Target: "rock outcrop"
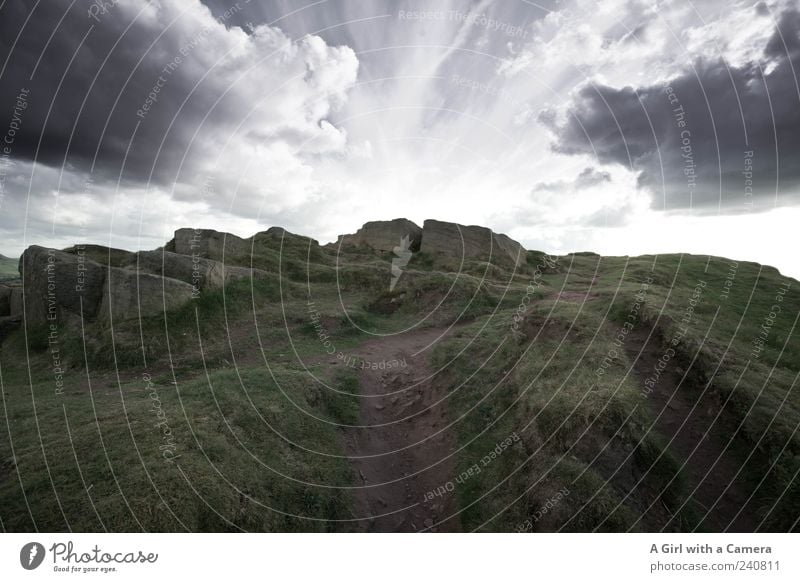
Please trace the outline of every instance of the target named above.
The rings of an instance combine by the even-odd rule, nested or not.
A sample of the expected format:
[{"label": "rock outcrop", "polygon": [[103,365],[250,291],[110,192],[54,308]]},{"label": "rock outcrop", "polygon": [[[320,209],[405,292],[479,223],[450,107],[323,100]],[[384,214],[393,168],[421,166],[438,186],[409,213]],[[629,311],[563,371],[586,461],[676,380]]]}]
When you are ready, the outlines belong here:
[{"label": "rock outcrop", "polygon": [[23,312],[23,294],[21,282],[16,282],[12,283],[5,283],[5,285],[11,289],[9,298],[10,308],[10,316],[21,316]]},{"label": "rock outcrop", "polygon": [[188,256],[166,251],[143,251],[133,255],[127,264],[122,265],[126,268],[177,280],[192,285],[197,291],[222,288],[227,281],[249,278],[259,273],[249,268],[226,265],[219,261],[202,258],[198,256]]},{"label": "rock outcrop", "polygon": [[26,318],[28,325],[41,325],[74,316],[94,319],[97,315],[103,293],[103,285],[105,278],[105,268],[87,258],[38,246],[31,246],[23,254],[20,260],[20,270],[22,275]]},{"label": "rock outcrop", "polygon": [[409,220],[401,218],[388,221],[379,221],[367,222],[354,234],[340,236],[337,245],[345,246],[366,247],[381,251],[392,252],[395,247],[401,246],[401,241],[407,236],[409,240],[409,250],[413,252],[420,250],[420,243],[422,239],[423,231],[419,226]]},{"label": "rock outcrop", "polygon": [[129,251],[93,244],[86,244],[84,245],[75,245],[71,247],[63,249],[63,252],[85,258],[103,266],[120,267],[129,262],[134,257],[135,253]]},{"label": "rock outcrop", "polygon": [[428,219],[424,223],[422,234],[421,251],[434,255],[443,255],[460,260],[462,256],[467,259],[477,259],[498,264],[523,265],[526,261],[526,250],[517,242],[503,234],[498,234],[485,227],[475,226],[465,226],[457,224]]},{"label": "rock outcrop", "polygon": [[409,248],[411,252],[422,251],[433,256],[442,256],[459,260],[463,257],[469,259],[487,261],[499,266],[520,266],[528,260],[523,246],[506,235],[495,233],[487,228],[479,226],[467,226],[435,220],[426,220],[422,228],[407,219],[396,219],[389,221],[381,221],[367,222],[354,234],[339,236],[337,243],[328,246],[333,248],[364,247],[380,251],[390,252],[399,246],[404,237],[409,237]]},{"label": "rock outcrop", "polygon": [[505,252],[514,264],[518,267],[527,263],[527,251],[521,244],[502,233],[494,233],[494,241],[498,248]]},{"label": "rock outcrop", "polygon": [[317,252],[320,244],[312,238],[292,233],[280,227],[273,227],[244,239],[233,234],[204,229],[183,228],[175,231],[174,238],[166,244],[163,250],[181,255],[219,261],[229,265],[250,266],[254,255],[258,256],[268,251],[278,252],[282,249],[288,252],[299,249],[305,252],[310,246]]},{"label": "rock outcrop", "polygon": [[0,283],[0,318],[19,318],[22,314],[23,310],[22,299],[22,290],[21,283],[17,281]]},{"label": "rock outcrop", "polygon": [[108,279],[99,312],[101,320],[115,322],[158,315],[186,304],[193,298],[193,288],[191,284],[165,277],[143,273],[128,269],[110,268],[108,272]]},{"label": "rock outcrop", "polygon": [[[162,249],[137,253],[95,245],[78,245],[62,251],[35,246],[28,248],[20,259],[21,282],[0,283],[0,314],[5,329],[15,326],[24,313],[26,325],[34,326],[52,323],[64,324],[82,316],[84,320],[121,321],[158,315],[186,304],[204,290],[218,289],[233,280],[268,276],[266,271],[238,265],[249,264],[254,252],[262,269],[275,269],[275,252],[281,250],[309,260],[324,259],[325,252],[314,239],[290,233],[279,227],[273,227],[248,239],[212,230],[186,228],[177,230],[173,239]],[[328,249],[363,247],[385,252],[395,251],[399,247],[411,252],[421,251],[458,260],[462,257],[505,265],[520,265],[526,261],[526,251],[520,244],[506,236],[478,226],[467,226],[427,219],[422,229],[406,218],[396,220],[368,222],[354,234],[339,236],[339,244],[328,245]]]},{"label": "rock outcrop", "polygon": [[235,258],[250,256],[252,246],[250,242],[235,235],[206,229],[183,228],[176,231],[173,240],[168,243],[164,249],[180,255],[193,256],[198,256],[202,258],[227,262]]},{"label": "rock outcrop", "polygon": [[[28,325],[63,324],[82,316],[86,321],[111,319],[116,321],[156,315],[183,305],[204,290],[222,288],[228,281],[263,276],[263,272],[249,268],[225,265],[219,261],[203,258],[196,254],[188,256],[166,251],[147,251],[135,253],[91,245],[71,247],[68,252],[31,245],[19,259],[23,282],[0,284],[0,317],[18,317],[24,313]],[[218,236],[206,238],[213,255],[222,248],[215,246]],[[88,256],[103,260],[108,264],[99,264]]]}]

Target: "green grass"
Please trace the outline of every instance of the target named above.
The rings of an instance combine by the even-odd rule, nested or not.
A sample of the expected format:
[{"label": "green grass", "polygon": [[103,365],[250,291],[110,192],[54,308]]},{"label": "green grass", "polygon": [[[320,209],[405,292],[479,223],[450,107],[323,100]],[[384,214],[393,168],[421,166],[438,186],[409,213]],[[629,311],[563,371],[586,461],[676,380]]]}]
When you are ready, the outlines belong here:
[{"label": "green grass", "polygon": [[[516,430],[524,443],[509,450],[458,493],[461,505],[469,508],[461,517],[467,530],[483,526],[496,531],[511,531],[546,501],[551,492],[566,487],[572,491],[560,513],[551,514],[538,527],[552,530],[557,514],[570,515],[597,491],[590,485],[606,481],[598,469],[587,465],[610,439],[614,446],[604,454],[610,459],[618,460],[633,452],[633,463],[648,464],[662,449],[644,434],[649,418],[639,404],[638,390],[632,382],[623,381],[624,369],[620,366],[599,380],[593,374],[611,344],[603,337],[596,339],[587,331],[603,325],[596,314],[582,313],[579,325],[569,329],[574,317],[573,306],[564,306],[565,315],[536,311],[528,316],[536,323],[529,335],[517,338],[509,333],[510,314],[491,322],[461,357],[452,360],[470,341],[470,334],[438,350],[436,357],[438,366],[451,361],[449,382],[453,386],[455,415],[465,414],[458,431],[461,441],[467,446],[460,459],[461,470]],[[585,531],[598,526],[607,515],[595,508],[567,526],[566,530]],[[632,526],[638,513],[624,505],[602,529],[618,530]],[[599,503],[621,502],[625,490],[613,483],[601,490]],[[650,479],[655,482],[676,469],[672,458],[666,456]],[[492,487],[508,476],[508,483],[491,492]],[[535,340],[534,327],[547,330]],[[677,496],[671,488],[666,494]],[[493,351],[502,342],[501,350]]]},{"label": "green grass", "polygon": [[[758,265],[692,255],[605,257],[583,252],[550,259],[532,250],[516,275],[496,266],[472,261],[458,277],[447,262],[418,252],[391,291],[391,257],[358,249],[337,255],[301,239],[262,238],[255,257],[233,257],[233,261],[267,270],[266,278],[232,283],[164,316],[114,325],[88,324],[83,337],[69,326],[59,329],[59,345],[66,367],[64,394],[55,393],[46,329],[14,333],[0,348],[5,413],[0,430],[0,516],[6,530],[73,530],[234,531],[349,531],[352,501],[346,486],[354,485],[337,424],[358,424],[358,376],[352,369],[334,375],[325,364],[330,358],[309,312],[309,299],[336,351],[351,350],[378,333],[398,331],[426,317],[423,326],[465,324],[433,353],[432,362],[449,389],[448,413],[457,423],[456,475],[469,469],[512,433],[520,439],[455,490],[464,530],[511,531],[530,520],[533,531],[615,531],[656,529],[672,515],[668,530],[705,529],[693,505],[684,503],[690,483],[679,459],[656,429],[624,350],[608,356],[644,281],[650,281],[636,324],[653,326],[664,342],[681,333],[675,358],[695,386],[707,384],[742,430],[735,440],[740,451],[756,451],[745,476],[758,486],[755,509],[767,530],[789,530],[800,511],[800,440],[800,403],[795,384],[800,365],[800,342],[796,342],[800,284]],[[178,464],[165,463],[143,374],[149,369],[181,455]],[[687,326],[681,321],[700,281],[704,285]],[[529,308],[515,333],[511,327],[521,302]],[[310,370],[337,392],[312,379],[299,359],[311,361]],[[769,330],[756,352],[754,342],[769,319]],[[554,507],[547,504],[561,490],[570,490]]]},{"label": "green grass", "polygon": [[[653,279],[642,310],[642,324],[656,325],[660,335],[671,339],[680,329],[684,332],[676,360],[686,368],[696,353],[698,358],[687,374],[699,382],[709,381],[722,402],[731,395],[733,421],[744,428],[736,440],[741,450],[757,452],[745,467],[753,484],[765,477],[757,490],[759,518],[765,518],[764,528],[786,531],[799,513],[797,484],[793,478],[800,467],[800,442],[794,432],[800,423],[800,399],[792,391],[800,356],[793,326],[800,307],[795,281],[784,279],[775,270],[745,263],[738,264],[734,286],[725,286],[731,262],[717,258],[669,255],[628,259],[581,254],[560,257],[557,268],[547,269],[520,338],[508,331],[513,312],[504,309],[475,323],[467,334],[437,349],[437,366],[451,362],[445,374],[453,392],[451,415],[463,418],[459,426],[460,444],[466,447],[459,457],[459,472],[470,466],[493,444],[530,423],[522,435],[525,446],[505,452],[501,460],[459,489],[463,527],[507,531],[524,522],[562,486],[573,491],[534,529],[567,531],[647,529],[659,523],[659,516],[638,519],[649,500],[646,491],[662,491],[659,502],[671,514],[681,508],[669,529],[703,528],[691,504],[685,504],[686,475],[678,470],[682,460],[662,448],[666,441],[649,429],[652,422],[649,411],[641,405],[640,389],[633,375],[626,375],[631,363],[620,353],[600,378],[594,373],[613,346],[612,342],[646,277]],[[775,319],[761,355],[752,357],[752,342],[775,300],[777,291],[788,283],[793,289],[781,299],[782,315]],[[702,280],[706,285],[687,329],[680,323],[695,287]],[[554,295],[561,290],[592,294],[592,300],[557,301]],[[609,481],[612,470],[629,457],[626,468]],[[641,492],[627,497],[631,486],[642,477]],[[720,373],[713,374],[726,350]],[[536,264],[541,257],[531,256],[528,264]],[[577,512],[589,498],[592,503]]]},{"label": "green grass", "polygon": [[[348,490],[330,488],[348,486],[352,480],[347,463],[340,457],[339,436],[333,425],[317,422],[310,415],[334,417],[302,373],[277,366],[271,370],[213,371],[209,375],[173,384],[171,374],[152,377],[152,389],[143,375],[120,383],[96,380],[91,391],[77,368],[68,372],[69,389],[58,395],[42,361],[34,362],[41,371],[30,385],[23,370],[10,364],[5,350],[2,372],[6,414],[1,429],[14,435],[15,458],[9,455],[7,438],[3,443],[3,476],[0,486],[3,525],[9,531],[48,530],[99,531],[104,527],[114,531],[181,531],[185,528],[203,531],[318,531],[350,529],[346,522],[331,521],[352,518]],[[155,400],[164,416],[156,415]],[[39,442],[36,419],[43,436]]]}]

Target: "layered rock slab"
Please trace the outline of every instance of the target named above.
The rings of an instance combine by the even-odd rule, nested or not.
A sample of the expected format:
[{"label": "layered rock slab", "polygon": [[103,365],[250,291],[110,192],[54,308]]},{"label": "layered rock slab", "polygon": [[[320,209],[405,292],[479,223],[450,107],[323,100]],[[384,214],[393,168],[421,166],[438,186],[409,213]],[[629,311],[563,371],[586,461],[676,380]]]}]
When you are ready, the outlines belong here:
[{"label": "layered rock slab", "polygon": [[166,251],[144,251],[134,254],[124,267],[147,273],[178,280],[192,285],[197,293],[202,290],[218,289],[224,286],[229,281],[248,278],[260,275],[257,271],[249,268],[226,265],[219,261],[202,258],[198,256],[188,256]]},{"label": "layered rock slab", "polygon": [[183,228],[175,231],[173,240],[168,243],[164,250],[181,255],[196,256],[217,261],[225,261],[231,258],[246,256],[250,254],[252,246],[251,242],[232,234],[206,229]]},{"label": "layered rock slab", "polygon": [[108,273],[108,278],[106,288],[99,311],[101,320],[112,322],[154,316],[181,307],[192,299],[194,292],[193,285],[179,280],[135,271],[127,269],[111,268]]},{"label": "layered rock slab", "polygon": [[388,221],[374,221],[365,223],[355,234],[343,235],[339,237],[338,244],[342,246],[367,247],[380,251],[391,252],[397,247],[403,245],[403,241],[407,236],[408,242],[408,250],[415,252],[420,249],[423,231],[419,226],[409,220],[401,218]]},{"label": "layered rock slab", "polygon": [[508,263],[519,266],[525,263],[527,259],[526,251],[523,246],[506,235],[495,233],[488,228],[479,226],[466,226],[453,223],[429,219],[424,222],[422,232],[421,251],[433,255],[438,255],[450,257],[454,259],[475,259],[498,264]]}]

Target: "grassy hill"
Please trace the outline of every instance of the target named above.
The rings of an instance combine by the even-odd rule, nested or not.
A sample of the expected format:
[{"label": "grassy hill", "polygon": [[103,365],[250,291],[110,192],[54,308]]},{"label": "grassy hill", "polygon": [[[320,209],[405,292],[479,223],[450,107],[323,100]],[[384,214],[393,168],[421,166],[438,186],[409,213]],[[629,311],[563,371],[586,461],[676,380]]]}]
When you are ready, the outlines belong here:
[{"label": "grassy hill", "polygon": [[[0,501],[5,530],[141,531],[349,531],[382,528],[364,517],[363,507],[392,509],[393,500],[428,509],[397,528],[499,531],[797,531],[800,514],[800,400],[795,389],[800,362],[798,283],[768,267],[707,256],[602,257],[587,252],[551,258],[531,250],[527,264],[515,273],[485,263],[468,262],[459,274],[452,264],[418,252],[390,292],[391,256],[363,250],[338,253],[297,239],[280,249],[265,242],[254,262],[272,272],[269,280],[235,282],[163,317],[106,327],[91,323],[82,330],[61,328],[53,344],[44,330],[12,333],[0,349],[4,414],[0,428]],[[376,462],[387,452],[370,447],[358,432],[366,425],[384,425],[376,438],[392,452],[405,437],[411,446],[394,464],[406,491],[392,489],[389,465]],[[343,364],[348,353],[386,365],[392,356],[409,360],[409,369],[366,371]],[[440,337],[421,355],[392,337],[415,337]],[[444,441],[448,461],[424,453],[425,443]],[[398,406],[396,429],[384,407]]]}]

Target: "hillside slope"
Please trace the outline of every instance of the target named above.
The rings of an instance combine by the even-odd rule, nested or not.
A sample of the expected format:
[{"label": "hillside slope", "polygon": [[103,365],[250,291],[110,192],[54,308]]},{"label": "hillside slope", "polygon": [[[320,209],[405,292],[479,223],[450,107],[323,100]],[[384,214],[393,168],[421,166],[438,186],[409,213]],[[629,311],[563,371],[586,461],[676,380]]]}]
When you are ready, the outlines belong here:
[{"label": "hillside slope", "polygon": [[398,253],[361,246],[327,246],[286,233],[259,239],[226,258],[227,264],[263,269],[259,278],[233,280],[164,315],[118,322],[68,321],[54,330],[32,327],[12,333],[0,348],[4,412],[0,434],[0,502],[6,531],[112,531],[786,531],[799,529],[800,401],[795,389],[800,363],[798,283],[768,267],[713,257],[685,255],[606,257],[585,253],[554,257],[528,250],[521,265],[425,252],[408,253],[398,268]]}]

